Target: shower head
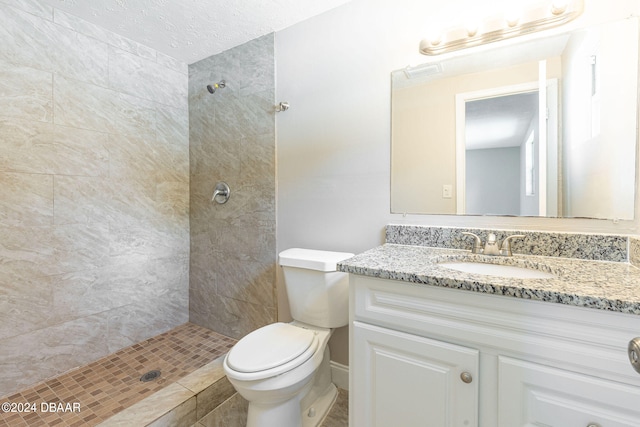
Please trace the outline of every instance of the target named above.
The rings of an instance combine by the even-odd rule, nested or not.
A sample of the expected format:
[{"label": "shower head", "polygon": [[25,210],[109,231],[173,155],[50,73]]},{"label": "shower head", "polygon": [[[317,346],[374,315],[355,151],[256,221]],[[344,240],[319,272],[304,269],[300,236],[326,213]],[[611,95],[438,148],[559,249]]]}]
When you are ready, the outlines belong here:
[{"label": "shower head", "polygon": [[212,85],[207,85],[207,90],[212,94],[219,88],[225,88],[226,85],[225,80],[221,80],[221,81]]}]

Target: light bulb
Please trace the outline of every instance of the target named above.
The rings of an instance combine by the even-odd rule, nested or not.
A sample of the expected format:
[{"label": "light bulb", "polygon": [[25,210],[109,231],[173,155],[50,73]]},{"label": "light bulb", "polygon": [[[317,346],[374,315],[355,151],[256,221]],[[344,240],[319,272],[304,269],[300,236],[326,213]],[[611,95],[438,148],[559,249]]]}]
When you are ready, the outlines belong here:
[{"label": "light bulb", "polygon": [[516,5],[510,4],[505,11],[504,16],[508,26],[513,27],[517,25],[522,15],[522,9]]},{"label": "light bulb", "polygon": [[474,37],[478,32],[479,25],[475,22],[468,22],[465,26],[465,28],[467,32],[468,37]]},{"label": "light bulb", "polygon": [[567,10],[568,5],[568,1],[566,0],[556,0],[551,3],[551,13],[554,15],[559,15],[563,13]]},{"label": "light bulb", "polygon": [[440,44],[442,41],[442,37],[443,32],[441,28],[437,27],[432,27],[426,36],[426,38],[432,46],[436,46]]}]

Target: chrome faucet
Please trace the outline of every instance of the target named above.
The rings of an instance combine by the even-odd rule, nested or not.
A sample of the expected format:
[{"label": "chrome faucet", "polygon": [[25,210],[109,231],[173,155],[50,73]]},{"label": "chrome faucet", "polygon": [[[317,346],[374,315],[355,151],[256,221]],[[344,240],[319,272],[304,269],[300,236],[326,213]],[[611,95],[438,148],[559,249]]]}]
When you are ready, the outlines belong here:
[{"label": "chrome faucet", "polygon": [[480,254],[483,252],[482,243],[481,239],[475,234],[474,233],[466,232],[462,232],[463,235],[472,236],[474,239],[474,243],[472,247],[471,252],[475,254]]},{"label": "chrome faucet", "polygon": [[524,238],[527,236],[523,235],[519,235],[518,234],[514,235],[511,235],[505,238],[501,244],[500,255],[505,256],[512,256],[511,241],[511,239],[516,238]]},{"label": "chrome faucet", "polygon": [[484,247],[483,254],[488,255],[499,255],[501,254],[499,249],[498,246],[496,235],[494,233],[490,233],[488,236]]},{"label": "chrome faucet", "polygon": [[514,238],[522,238],[527,237],[524,235],[511,235],[505,238],[500,246],[498,246],[498,242],[495,234],[490,232],[483,248],[482,245],[482,241],[476,234],[468,232],[462,232],[463,235],[473,236],[474,242],[471,251],[472,253],[496,256],[512,256],[511,241]]}]

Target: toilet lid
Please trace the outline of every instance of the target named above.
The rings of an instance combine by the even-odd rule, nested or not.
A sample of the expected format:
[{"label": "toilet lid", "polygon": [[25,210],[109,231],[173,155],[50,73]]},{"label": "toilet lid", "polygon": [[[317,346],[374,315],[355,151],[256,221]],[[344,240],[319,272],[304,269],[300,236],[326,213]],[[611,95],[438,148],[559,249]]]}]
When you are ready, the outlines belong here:
[{"label": "toilet lid", "polygon": [[315,335],[313,331],[285,323],[274,323],[254,331],[244,337],[233,346],[227,357],[227,364],[234,370],[247,373],[263,371],[277,367],[293,360],[306,351],[314,341]]}]

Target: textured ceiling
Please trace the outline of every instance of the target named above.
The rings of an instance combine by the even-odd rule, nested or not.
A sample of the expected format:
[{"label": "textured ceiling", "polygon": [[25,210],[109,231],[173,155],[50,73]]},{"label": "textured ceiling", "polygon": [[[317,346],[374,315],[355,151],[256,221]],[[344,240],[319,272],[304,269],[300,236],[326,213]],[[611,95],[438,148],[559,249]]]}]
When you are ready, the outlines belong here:
[{"label": "textured ceiling", "polygon": [[274,31],[280,30],[345,3],[350,0],[146,0],[42,0],[48,4],[123,36],[127,37],[189,64]]}]

